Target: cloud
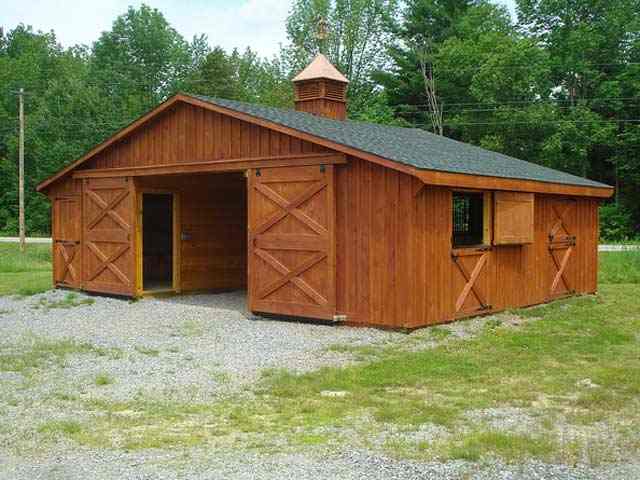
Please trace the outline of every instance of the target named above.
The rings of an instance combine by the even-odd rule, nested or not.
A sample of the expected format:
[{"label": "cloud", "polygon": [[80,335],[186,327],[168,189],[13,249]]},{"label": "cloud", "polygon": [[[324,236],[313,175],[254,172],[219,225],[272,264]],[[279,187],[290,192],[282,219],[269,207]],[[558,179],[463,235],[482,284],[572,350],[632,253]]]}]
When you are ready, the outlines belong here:
[{"label": "cloud", "polygon": [[55,0],[3,0],[1,24],[7,31],[20,23],[31,25],[37,30],[49,31],[54,30],[59,41],[65,46],[80,44],[91,45],[103,31],[108,30],[116,16],[125,12],[129,5],[139,6],[142,2],[159,9],[174,28],[189,41],[195,35],[206,34],[212,46],[219,45],[228,50],[235,48],[242,50],[249,46],[263,56],[271,56],[279,51],[279,44],[286,42],[285,21],[293,0],[149,0],[145,2],[134,0],[65,1]]},{"label": "cloud", "polygon": [[232,5],[220,8],[206,8],[195,18],[190,15],[175,15],[175,26],[181,33],[189,31],[189,39],[195,34],[204,33],[208,36],[210,45],[219,45],[228,50],[235,48],[242,50],[249,47],[265,56],[271,56],[279,51],[279,44],[284,43],[286,39],[285,21],[290,7],[290,0],[248,0],[244,2],[236,2]]}]

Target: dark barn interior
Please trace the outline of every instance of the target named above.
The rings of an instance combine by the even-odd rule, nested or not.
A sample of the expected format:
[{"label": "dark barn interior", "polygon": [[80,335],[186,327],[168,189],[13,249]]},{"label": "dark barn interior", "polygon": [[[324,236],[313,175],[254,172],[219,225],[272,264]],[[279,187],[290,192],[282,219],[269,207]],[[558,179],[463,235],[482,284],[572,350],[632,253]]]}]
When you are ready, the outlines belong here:
[{"label": "dark barn interior", "polygon": [[173,289],[173,194],[143,193],[142,210],[143,278],[143,288],[146,291]]}]

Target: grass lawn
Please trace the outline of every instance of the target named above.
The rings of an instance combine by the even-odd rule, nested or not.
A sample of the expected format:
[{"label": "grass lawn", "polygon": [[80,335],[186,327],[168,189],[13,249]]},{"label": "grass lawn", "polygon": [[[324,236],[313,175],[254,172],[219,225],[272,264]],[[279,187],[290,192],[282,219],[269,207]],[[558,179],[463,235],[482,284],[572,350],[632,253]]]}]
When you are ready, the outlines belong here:
[{"label": "grass lawn", "polygon": [[599,252],[600,261],[599,274],[599,280],[600,284],[609,284],[640,283],[640,251],[623,251],[619,252]]},{"label": "grass lawn", "polygon": [[21,254],[17,243],[0,243],[0,295],[31,295],[43,292],[51,288],[52,284],[51,261],[51,246],[44,244],[28,244],[25,255]]}]

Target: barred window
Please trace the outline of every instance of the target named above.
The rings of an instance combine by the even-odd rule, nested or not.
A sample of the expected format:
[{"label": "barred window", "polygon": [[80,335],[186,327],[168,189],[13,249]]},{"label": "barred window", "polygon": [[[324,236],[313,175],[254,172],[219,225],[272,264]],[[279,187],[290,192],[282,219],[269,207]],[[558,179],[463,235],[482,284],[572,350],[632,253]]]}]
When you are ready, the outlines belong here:
[{"label": "barred window", "polygon": [[478,245],[483,244],[484,197],[482,193],[453,192],[453,233],[452,238],[454,247]]}]

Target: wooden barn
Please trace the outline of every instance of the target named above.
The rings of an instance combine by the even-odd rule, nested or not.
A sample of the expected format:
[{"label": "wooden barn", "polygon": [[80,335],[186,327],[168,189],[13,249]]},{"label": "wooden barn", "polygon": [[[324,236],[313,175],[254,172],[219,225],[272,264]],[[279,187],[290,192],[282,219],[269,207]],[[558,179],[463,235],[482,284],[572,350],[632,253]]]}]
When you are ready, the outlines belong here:
[{"label": "wooden barn", "polygon": [[451,321],[458,318],[546,302],[567,295],[597,291],[598,202],[612,194],[612,187],[411,128],[399,128],[346,120],[346,79],[321,54],[294,81],[296,111],[186,94],[175,95],[37,187],[51,199],[55,286],[136,297],[152,292],[247,290],[248,309],[253,312],[406,329]]}]

